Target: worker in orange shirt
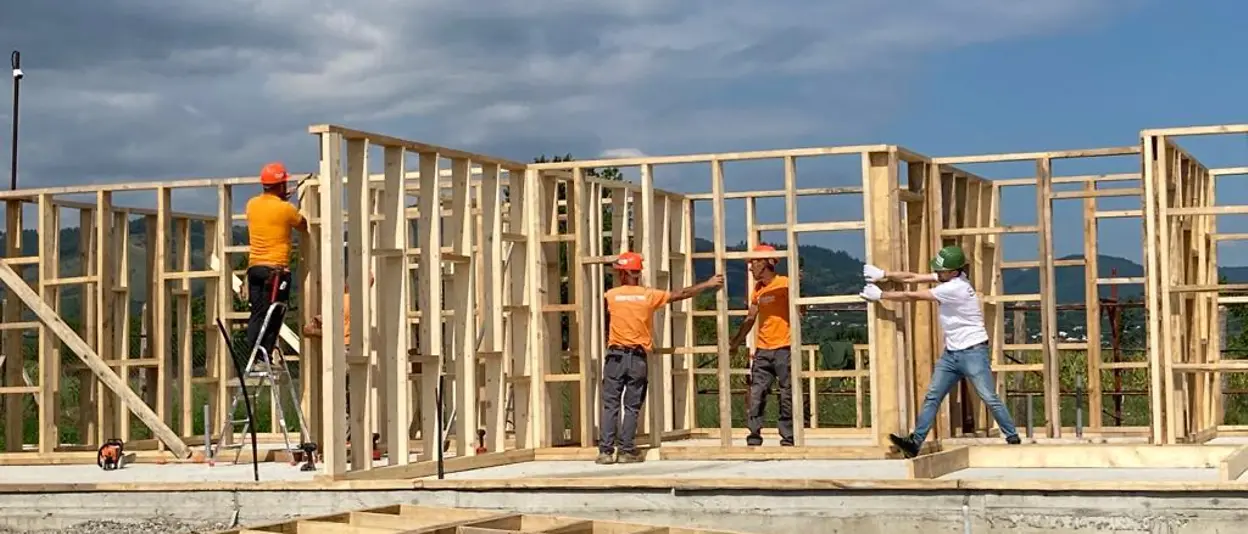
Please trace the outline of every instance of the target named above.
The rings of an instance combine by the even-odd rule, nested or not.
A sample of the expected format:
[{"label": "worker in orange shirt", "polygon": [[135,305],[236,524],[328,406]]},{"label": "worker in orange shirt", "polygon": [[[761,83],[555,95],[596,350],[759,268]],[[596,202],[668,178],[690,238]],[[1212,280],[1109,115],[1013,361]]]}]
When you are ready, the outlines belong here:
[{"label": "worker in orange shirt", "polygon": [[[350,294],[350,285],[345,276],[344,279],[343,308],[342,314],[343,316],[343,324],[344,346],[349,349],[351,337]],[[320,337],[323,332],[323,315],[319,314],[313,317],[311,321],[304,329],[304,335],[311,337]],[[369,282],[370,289],[375,283],[374,275],[370,273]]]},{"label": "worker in orange shirt", "polygon": [[[345,276],[344,278],[343,309],[343,325],[344,347],[349,350],[351,341],[350,286]],[[303,331],[305,336],[318,338],[323,335],[323,314],[318,314],[305,326]],[[350,376],[349,372],[346,381],[347,390],[346,403],[348,438],[348,443],[350,438],[349,432],[350,426]],[[369,283],[370,289],[375,283],[374,275],[370,272]]]},{"label": "worker in orange shirt", "polygon": [[[748,265],[755,282],[750,295],[750,305],[745,319],[730,342],[729,354],[735,354],[753,327],[759,324],[755,340],[755,353],[751,356],[747,413],[747,424],[750,433],[747,437],[747,446],[762,446],[761,430],[766,402],[773,381],[778,383],[780,397],[778,425],[781,446],[794,446],[792,403],[791,340],[789,278],[776,273],[777,258],[750,259]],[[775,246],[763,244],[755,247],[754,252],[776,251]],[[803,305],[798,312],[804,314],[805,310]]]},{"label": "worker in orange shirt", "polygon": [[622,463],[639,462],[641,458],[634,444],[639,410],[645,400],[648,382],[648,357],[653,349],[653,313],[667,304],[691,298],[700,293],[723,287],[723,274],[718,274],[701,283],[672,292],[641,286],[640,279],[644,258],[636,252],[623,252],[614,264],[615,287],[605,293],[605,302],[608,315],[609,329],[607,348],[602,371],[602,412],[598,464],[609,464],[618,461]]},{"label": "worker in orange shirt", "polygon": [[[260,177],[262,192],[248,201],[245,212],[248,223],[249,241],[249,262],[247,272],[247,283],[250,307],[250,314],[246,336],[247,351],[254,350],[270,305],[275,302],[287,303],[290,294],[291,278],[289,267],[292,244],[292,230],[307,231],[307,221],[289,200],[289,175],[283,164],[275,162],[263,166]],[[277,342],[282,316],[275,315],[259,343],[265,350],[261,357],[272,352]]]}]

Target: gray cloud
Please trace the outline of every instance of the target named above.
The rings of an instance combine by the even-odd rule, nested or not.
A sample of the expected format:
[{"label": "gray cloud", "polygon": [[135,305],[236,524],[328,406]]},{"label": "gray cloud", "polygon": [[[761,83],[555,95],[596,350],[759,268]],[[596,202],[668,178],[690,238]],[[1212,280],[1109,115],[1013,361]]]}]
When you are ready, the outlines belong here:
[{"label": "gray cloud", "polygon": [[906,66],[940,50],[1055,31],[1096,18],[1122,1],[856,0],[843,2],[711,0],[529,0],[436,1],[358,0],[351,2],[280,0],[64,0],[55,2],[13,1],[0,8],[0,46],[22,49],[28,75],[23,84],[23,186],[252,174],[267,160],[284,159],[295,169],[312,170],[317,151],[307,125],[330,122],[525,160],[539,153],[568,153],[587,158],[609,149],[637,149],[649,154],[861,142],[901,94]]}]

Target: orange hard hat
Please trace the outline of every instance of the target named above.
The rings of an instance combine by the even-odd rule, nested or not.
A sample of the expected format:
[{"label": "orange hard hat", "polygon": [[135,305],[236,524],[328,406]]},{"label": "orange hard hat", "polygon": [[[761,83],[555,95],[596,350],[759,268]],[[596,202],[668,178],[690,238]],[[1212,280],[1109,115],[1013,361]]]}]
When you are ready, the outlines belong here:
[{"label": "orange hard hat", "polygon": [[262,169],[260,176],[262,185],[279,185],[284,183],[288,180],[289,175],[284,165],[279,162],[274,162],[266,164]]},{"label": "orange hard hat", "polygon": [[[758,244],[753,249],[754,252],[773,252],[777,250],[773,245],[767,244]],[[752,258],[748,262],[761,261],[775,265],[780,260],[777,258]]]},{"label": "orange hard hat", "polygon": [[630,252],[624,252],[619,255],[614,265],[615,269],[629,271],[638,271],[642,270],[643,258],[641,254],[629,251]]}]

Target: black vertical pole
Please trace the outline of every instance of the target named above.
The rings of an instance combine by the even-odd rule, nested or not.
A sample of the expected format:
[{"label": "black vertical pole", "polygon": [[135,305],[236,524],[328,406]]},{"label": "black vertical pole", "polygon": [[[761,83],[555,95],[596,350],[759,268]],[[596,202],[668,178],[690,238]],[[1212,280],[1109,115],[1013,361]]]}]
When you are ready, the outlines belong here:
[{"label": "black vertical pole", "polygon": [[18,148],[19,116],[20,84],[23,74],[20,68],[20,52],[15,50],[11,56],[11,64],[13,71],[12,137],[11,156],[11,190],[17,190]]},{"label": "black vertical pole", "polygon": [[444,375],[439,371],[437,387],[435,394],[435,415],[437,423],[436,450],[436,455],[437,478],[440,480],[444,479],[445,474],[444,467],[444,458],[443,443],[445,434],[443,414],[444,399],[443,395],[444,383]]}]

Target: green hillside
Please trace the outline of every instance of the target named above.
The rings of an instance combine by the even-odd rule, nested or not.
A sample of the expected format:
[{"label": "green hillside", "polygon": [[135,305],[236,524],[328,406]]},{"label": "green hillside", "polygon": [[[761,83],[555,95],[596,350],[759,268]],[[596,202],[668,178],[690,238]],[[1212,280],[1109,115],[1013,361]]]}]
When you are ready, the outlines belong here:
[{"label": "green hillside", "polygon": [[[132,313],[138,313],[147,299],[147,285],[146,264],[149,251],[153,250],[153,246],[147,242],[146,227],[144,220],[132,220],[129,225],[129,244],[128,248],[129,280]],[[59,238],[60,260],[59,271],[61,278],[85,275],[83,268],[84,258],[80,251],[81,233],[78,228],[62,229]],[[204,226],[201,222],[192,222],[190,231],[192,253],[191,270],[204,270],[208,268],[203,258]],[[77,317],[80,309],[81,286],[68,286],[61,289],[61,312],[64,317]],[[23,255],[35,255],[38,251],[38,231],[25,229],[21,238]],[[246,227],[234,226],[234,243],[245,243],[247,239]],[[34,269],[27,268],[24,277],[32,282],[36,279]],[[196,280],[192,282],[192,289],[198,291],[203,285],[203,280]],[[0,242],[4,239],[4,232],[0,231]],[[174,248],[170,245],[171,254]]]},{"label": "green hillside", "polygon": [[[861,271],[862,261],[846,252],[812,245],[804,245],[799,248],[803,264],[803,293],[810,295],[856,294],[862,287]],[[130,226],[129,256],[131,296],[137,307],[147,300],[144,267],[151,245],[146,242],[145,226],[141,220],[134,220]],[[1082,303],[1084,299],[1084,276],[1082,267],[1064,267],[1056,269],[1058,304]],[[76,276],[82,274],[79,229],[62,229],[60,237],[61,276]],[[1010,294],[1035,293],[1039,291],[1039,275],[1036,269],[1011,269],[1003,273],[1004,292]],[[1142,266],[1124,258],[1103,255],[1098,257],[1099,277],[1141,277],[1144,270]],[[193,252],[192,270],[206,269],[201,258],[204,238],[202,224],[191,225],[191,240]],[[61,306],[65,315],[75,315],[78,309],[78,291],[73,288],[64,288]],[[1229,283],[1248,282],[1248,267],[1222,267],[1219,272]],[[730,281],[746,279],[746,266],[744,261],[728,261],[726,273]],[[22,235],[24,254],[35,255],[38,247],[37,231],[27,229]],[[694,269],[697,280],[704,279],[714,273],[714,262],[710,260],[695,260]],[[1119,285],[1118,293],[1121,299],[1140,299],[1143,292],[1142,285]],[[739,283],[730,283],[729,296],[735,307],[743,304],[745,297],[745,286]],[[695,240],[695,252],[713,252],[713,242],[699,238]],[[245,243],[247,238],[246,227],[236,226],[234,230],[234,243]],[[729,251],[742,251],[747,248],[743,242],[725,248]],[[1110,288],[1102,285],[1101,297],[1109,297]],[[783,260],[778,269],[787,273],[787,266]],[[1064,259],[1080,257],[1067,255]],[[32,269],[28,277],[33,280]]]},{"label": "green hillside", "polygon": [[[802,281],[803,293],[810,295],[826,295],[855,294],[861,289],[863,281],[861,276],[862,260],[842,251],[835,251],[818,246],[802,245],[799,251],[804,267]],[[1056,294],[1059,304],[1084,303],[1084,267],[1061,267],[1056,269]],[[1035,269],[1008,269],[1003,274],[1004,294],[1026,294],[1039,292],[1039,272]],[[1144,266],[1120,257],[1100,255],[1098,259],[1098,277],[1143,277]],[[1232,283],[1248,282],[1248,267],[1220,267],[1220,275]],[[1143,284],[1118,285],[1118,297],[1125,300],[1140,299],[1143,294]],[[727,261],[726,274],[729,280],[741,280],[747,275],[744,261]],[[694,260],[695,276],[700,280],[714,274],[714,262],[710,260]],[[729,288],[730,298],[735,302],[743,302],[745,289],[742,284],[732,284]],[[713,252],[712,241],[698,238],[695,242],[695,252]],[[725,248],[729,251],[742,251],[747,249],[742,242]],[[1101,298],[1109,298],[1111,290],[1110,286],[1101,286]],[[781,271],[788,272],[784,261],[778,266]],[[1074,259],[1082,256],[1072,255],[1060,259]]]}]

